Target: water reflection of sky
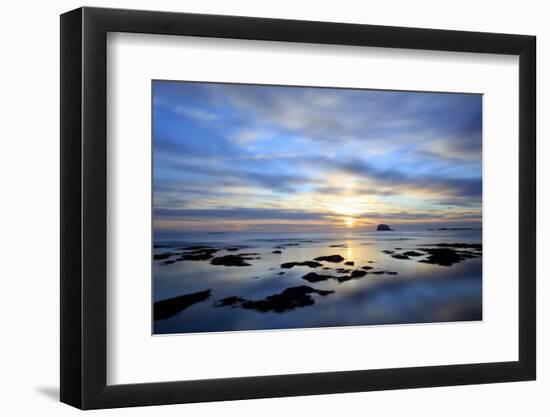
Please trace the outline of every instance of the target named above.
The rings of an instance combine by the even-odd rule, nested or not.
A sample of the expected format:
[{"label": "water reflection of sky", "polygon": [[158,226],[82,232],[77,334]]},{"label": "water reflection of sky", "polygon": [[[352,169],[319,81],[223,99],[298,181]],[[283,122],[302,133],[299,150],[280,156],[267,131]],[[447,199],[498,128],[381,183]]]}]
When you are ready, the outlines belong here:
[{"label": "water reflection of sky", "polygon": [[[162,243],[177,248],[190,244],[204,244],[220,247],[239,245],[248,247],[239,252],[257,252],[261,258],[250,261],[252,265],[245,267],[214,266],[207,261],[186,261],[154,267],[154,301],[211,289],[211,298],[191,306],[170,318],[154,322],[154,334],[175,333],[320,327],[336,326],[409,323],[473,320],[481,320],[482,290],[482,258],[469,259],[449,267],[423,263],[414,259],[406,260],[395,259],[381,251],[400,248],[404,250],[417,249],[423,245],[447,242],[481,243],[481,231],[459,232],[419,232],[378,234],[374,233],[352,234],[346,236],[314,234],[298,236],[276,235],[280,239],[298,239],[275,241],[273,235],[228,234],[179,237]],[[303,285],[322,290],[332,290],[333,294],[323,296],[312,294],[315,304],[280,313],[249,310],[238,307],[215,307],[213,303],[225,297],[238,296],[251,300],[257,300],[280,293],[287,288]],[[301,278],[309,272],[336,275],[334,268],[358,269],[367,266],[395,272],[399,275],[370,275],[341,283],[335,280],[310,283]],[[338,254],[356,264],[352,267],[339,263],[322,263],[333,270],[300,266],[289,269],[280,269],[280,263],[311,260],[318,256]],[[285,242],[300,242],[298,246],[286,246],[279,255],[272,253],[274,247]],[[218,251],[217,256],[238,252]],[[155,252],[167,252],[170,248],[158,248]],[[329,247],[339,244],[347,247]]]}]

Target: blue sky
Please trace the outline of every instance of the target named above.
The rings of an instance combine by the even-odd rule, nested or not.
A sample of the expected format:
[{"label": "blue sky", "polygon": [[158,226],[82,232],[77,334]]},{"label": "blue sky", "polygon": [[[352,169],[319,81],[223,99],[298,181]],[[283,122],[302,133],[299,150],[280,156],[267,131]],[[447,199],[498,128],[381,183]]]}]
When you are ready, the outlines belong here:
[{"label": "blue sky", "polygon": [[388,223],[400,229],[424,229],[428,227],[481,227],[482,165],[482,95],[229,84],[153,81],[154,219],[155,230],[166,232],[197,231],[319,231],[350,228],[370,230],[380,223]]}]

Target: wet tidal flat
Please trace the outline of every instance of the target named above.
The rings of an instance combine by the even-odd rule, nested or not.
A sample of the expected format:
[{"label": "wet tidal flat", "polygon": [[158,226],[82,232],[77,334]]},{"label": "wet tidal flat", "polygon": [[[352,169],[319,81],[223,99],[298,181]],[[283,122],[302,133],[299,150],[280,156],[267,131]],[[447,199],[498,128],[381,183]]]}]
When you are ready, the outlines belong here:
[{"label": "wet tidal flat", "polygon": [[388,232],[344,232],[340,234],[261,234],[246,233],[200,234],[156,239],[153,258],[153,334],[165,334],[251,330],[286,329],[482,320],[482,257],[481,230],[462,231]]}]

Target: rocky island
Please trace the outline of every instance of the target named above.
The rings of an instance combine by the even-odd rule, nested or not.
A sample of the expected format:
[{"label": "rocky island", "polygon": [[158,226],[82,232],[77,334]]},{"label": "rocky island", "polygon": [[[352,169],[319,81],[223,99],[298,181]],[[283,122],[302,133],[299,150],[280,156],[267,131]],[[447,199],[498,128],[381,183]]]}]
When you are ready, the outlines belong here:
[{"label": "rocky island", "polygon": [[379,224],[377,227],[376,231],[393,231],[395,230],[391,229],[389,225],[385,224]]}]

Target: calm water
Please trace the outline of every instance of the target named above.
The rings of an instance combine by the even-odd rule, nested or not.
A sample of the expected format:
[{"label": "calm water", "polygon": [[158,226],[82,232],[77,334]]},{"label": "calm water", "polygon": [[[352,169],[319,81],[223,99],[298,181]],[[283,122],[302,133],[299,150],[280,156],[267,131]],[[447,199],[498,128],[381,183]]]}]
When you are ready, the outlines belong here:
[{"label": "calm water", "polygon": [[[193,293],[211,290],[208,299],[198,301],[169,317],[154,321],[154,334],[246,330],[308,328],[336,326],[439,322],[447,321],[480,320],[482,307],[482,256],[463,260],[450,266],[418,262],[427,259],[428,255],[406,259],[395,259],[383,250],[401,252],[443,243],[481,243],[481,230],[464,231],[387,232],[354,232],[335,234],[198,234],[156,239],[155,245],[165,246],[155,249],[155,253],[178,252],[180,248],[191,245],[202,245],[216,248],[239,247],[238,251],[219,250],[214,257],[243,253],[259,253],[247,262],[252,266],[227,266],[211,265],[210,260],[192,261],[180,261],[165,265],[160,261],[154,261],[153,272],[154,302]],[[314,303],[282,312],[264,312],[244,308],[240,305],[214,306],[220,299],[235,296],[248,300],[261,300],[290,288],[304,285],[319,290],[335,291],[329,295],[309,294]],[[364,266],[373,267],[366,276],[342,282],[334,279],[317,282],[308,282],[301,277],[311,272],[341,277],[347,273],[336,273],[335,268],[357,270]],[[346,261],[338,263],[322,262],[322,267],[295,266],[291,269],[280,268],[281,263],[308,261],[320,256],[340,254]],[[373,274],[377,270],[397,272],[397,275]],[[282,245],[281,254],[271,253]],[[354,266],[343,265],[348,261],[354,261]]]}]

